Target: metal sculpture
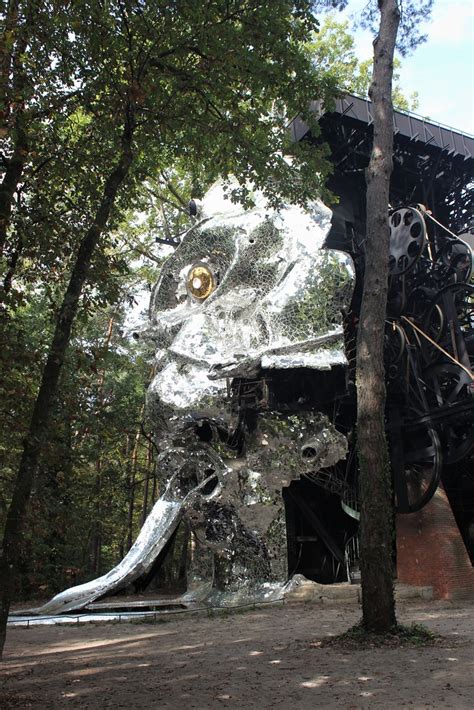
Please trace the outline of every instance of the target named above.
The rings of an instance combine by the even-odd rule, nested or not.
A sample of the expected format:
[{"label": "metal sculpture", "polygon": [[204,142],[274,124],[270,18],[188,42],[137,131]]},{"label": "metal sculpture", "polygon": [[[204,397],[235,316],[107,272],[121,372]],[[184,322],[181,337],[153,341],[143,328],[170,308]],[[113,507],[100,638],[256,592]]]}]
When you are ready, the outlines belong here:
[{"label": "metal sculpture", "polygon": [[[319,559],[312,578],[331,582],[349,577],[358,554],[357,533],[358,510],[355,429],[354,347],[364,259],[363,249],[354,255],[358,281],[353,297],[354,267],[347,254],[322,248],[330,226],[330,210],[316,201],[307,212],[289,204],[279,211],[271,210],[260,193],[254,194],[255,206],[247,212],[227,199],[222,185],[216,185],[207,195],[195,223],[164,267],[151,299],[149,336],[156,344],[156,371],[148,393],[148,408],[160,451],[159,464],[164,494],[156,504],[132,549],[116,568],[99,579],[63,592],[38,611],[49,613],[77,609],[146,575],[183,518],[194,536],[195,548],[188,566],[188,591],[182,601],[205,599],[226,603],[230,600],[278,597],[292,571],[305,571],[303,547],[311,544]],[[416,512],[430,500],[439,482],[443,464],[469,459],[474,453],[473,394],[474,323],[471,250],[468,244],[438,223],[421,205],[396,208],[390,215],[390,283],[386,327],[387,419],[397,512]],[[332,506],[337,499],[340,513],[328,506],[329,516],[314,504],[324,493]],[[296,514],[302,522],[290,525]]]},{"label": "metal sculpture", "polygon": [[217,184],[206,196],[198,220],[163,267],[151,299],[149,337],[156,345],[156,372],[148,391],[148,413],[160,451],[159,467],[164,495],[156,504],[136,542],[119,566],[99,579],[61,593],[41,609],[42,614],[81,608],[99,597],[123,587],[148,572],[181,519],[185,519],[194,536],[195,550],[188,568],[188,599],[259,598],[279,593],[288,577],[286,546],[285,511],[281,490],[304,474],[335,465],[347,452],[346,438],[314,404],[313,390],[317,389],[319,377],[346,366],[343,325],[352,297],[354,270],[349,256],[322,247],[330,227],[331,211],[318,201],[307,210],[288,204],[280,210],[271,209],[260,192],[254,194],[255,206],[247,211],[227,198],[222,184]]},{"label": "metal sculpture", "polygon": [[388,407],[388,426],[390,435],[397,511],[406,513],[418,510],[430,500],[438,485],[443,465],[470,458],[474,450],[474,379],[472,374],[474,357],[474,287],[469,284],[472,271],[472,250],[466,242],[438,223],[422,205],[395,209],[390,216],[390,289],[387,315],[386,352]]}]

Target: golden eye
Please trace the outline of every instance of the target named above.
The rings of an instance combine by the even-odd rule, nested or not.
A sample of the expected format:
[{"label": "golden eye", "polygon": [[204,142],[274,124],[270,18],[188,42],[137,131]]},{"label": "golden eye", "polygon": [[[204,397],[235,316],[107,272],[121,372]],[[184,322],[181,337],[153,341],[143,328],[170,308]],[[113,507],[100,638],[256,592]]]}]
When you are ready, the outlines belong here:
[{"label": "golden eye", "polygon": [[205,300],[216,288],[216,283],[214,275],[207,265],[203,264],[199,264],[192,267],[188,273],[187,280],[187,289],[190,295],[194,298],[201,301]]}]

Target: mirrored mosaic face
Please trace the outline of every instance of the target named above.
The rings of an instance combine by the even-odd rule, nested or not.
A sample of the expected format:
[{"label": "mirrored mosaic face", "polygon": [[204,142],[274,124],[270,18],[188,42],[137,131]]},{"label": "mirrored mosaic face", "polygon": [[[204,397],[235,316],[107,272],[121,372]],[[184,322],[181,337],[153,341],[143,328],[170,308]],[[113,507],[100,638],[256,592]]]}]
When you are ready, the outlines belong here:
[{"label": "mirrored mosaic face", "polygon": [[80,608],[103,595],[127,586],[150,571],[184,518],[194,540],[186,571],[188,590],[181,600],[194,602],[206,599],[216,605],[281,597],[288,576],[285,513],[282,489],[299,477],[334,465],[347,454],[347,440],[314,405],[301,408],[299,394],[291,413],[277,406],[251,410],[232,395],[234,383],[257,383],[264,372],[284,373],[283,381],[295,371],[305,373],[345,363],[342,329],[343,312],[348,308],[352,290],[353,270],[347,255],[321,248],[330,225],[330,211],[318,202],[308,212],[290,205],[278,212],[270,210],[260,195],[255,195],[255,208],[247,211],[225,199],[221,185],[213,187],[202,204],[205,217],[189,232],[163,268],[151,300],[150,336],[156,347],[156,371],[148,392],[148,416],[153,425],[159,452],[156,460],[161,493],[132,548],[118,565],[102,577],[62,592],[41,608],[40,613],[54,613]]},{"label": "mirrored mosaic face", "polygon": [[165,264],[151,300],[151,316],[154,338],[157,345],[157,373],[150,388],[148,400],[156,416],[167,417],[196,410],[209,417],[224,410],[227,377],[254,377],[260,368],[286,368],[302,367],[325,369],[345,362],[342,334],[343,311],[348,308],[352,290],[353,268],[346,254],[321,248],[330,225],[331,212],[323,205],[317,202],[309,212],[290,205],[279,213],[269,210],[259,195],[255,207],[247,212],[224,198],[222,187],[218,185],[211,190],[204,201],[203,209],[208,218],[189,232],[174,254]]},{"label": "mirrored mosaic face", "polygon": [[[345,363],[342,322],[352,294],[353,270],[347,255],[322,248],[330,225],[331,213],[322,203],[315,203],[309,212],[290,205],[278,212],[269,209],[259,194],[253,209],[247,211],[225,199],[222,187],[217,184],[204,199],[202,221],[189,231],[171,258],[165,263],[151,299],[151,335],[157,347],[155,375],[148,392],[148,410],[155,427],[159,447],[172,464],[164,467],[166,481],[177,470],[175,496],[187,499],[185,516],[194,534],[198,551],[187,579],[212,579],[213,590],[238,592],[266,582],[282,582],[287,578],[285,513],[281,489],[303,473],[336,463],[346,453],[346,440],[321,413],[307,411],[290,415],[275,411],[260,412],[250,428],[228,393],[236,379],[246,382],[260,377],[262,371],[288,371],[295,368],[326,370]],[[314,457],[304,455],[309,441]]]}]

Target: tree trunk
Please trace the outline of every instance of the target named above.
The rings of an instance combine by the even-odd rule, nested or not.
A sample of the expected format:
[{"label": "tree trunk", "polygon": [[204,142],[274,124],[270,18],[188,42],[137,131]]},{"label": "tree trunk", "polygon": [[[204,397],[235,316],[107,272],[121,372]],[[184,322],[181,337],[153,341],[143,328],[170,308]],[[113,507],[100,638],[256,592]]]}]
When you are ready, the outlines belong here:
[{"label": "tree trunk", "polygon": [[[96,475],[93,488],[95,517],[92,526],[91,554],[92,562],[91,568],[94,575],[98,576],[101,570],[103,534],[102,516],[103,512],[102,499],[103,478],[102,474],[103,470],[103,440],[102,435],[99,435],[97,446]],[[100,373],[98,385],[97,398],[97,404],[95,409],[97,417],[101,416],[104,402],[105,374],[105,365]],[[104,346],[106,356],[108,352],[113,332],[114,322],[114,315],[108,319],[107,331]]]},{"label": "tree trunk", "polygon": [[10,257],[8,265],[8,269],[5,276],[3,284],[3,290],[5,297],[10,292],[18,261],[21,255],[23,248],[23,239],[20,233],[17,239],[17,244],[14,251]]},{"label": "tree trunk", "polygon": [[8,120],[10,113],[9,83],[11,66],[13,68],[12,93],[16,98],[17,105],[12,116],[13,120],[13,153],[7,161],[4,175],[0,188],[0,257],[3,253],[11,219],[12,207],[15,193],[20,183],[25,163],[29,153],[29,145],[28,136],[25,124],[24,99],[26,80],[23,64],[23,57],[26,51],[28,42],[28,29],[31,25],[31,16],[27,19],[21,28],[20,33],[15,49],[7,49],[8,43],[7,31],[10,25],[11,41],[16,27],[17,19],[18,3],[10,2],[8,8],[8,12],[5,31],[0,44],[0,51],[2,64],[1,71],[1,86],[2,118],[1,125],[4,131],[8,132]]},{"label": "tree trunk", "polygon": [[367,234],[365,272],[357,346],[357,427],[360,473],[361,521],[361,564],[363,624],[368,631],[386,632],[396,623],[393,587],[392,549],[393,543],[393,510],[388,450],[385,432],[385,377],[383,361],[384,332],[387,296],[389,241],[388,210],[390,179],[392,170],[393,128],[392,84],[394,51],[399,21],[399,8],[396,0],[379,0],[380,18],[379,34],[374,43],[374,60],[373,79],[370,92],[374,122],[373,148],[367,174]]},{"label": "tree trunk", "polygon": [[15,144],[12,156],[7,162],[7,166],[3,180],[0,186],[0,256],[2,255],[7,239],[8,228],[11,220],[12,207],[15,193],[18,188],[23,172],[24,167],[29,150],[27,133],[24,127],[24,118],[23,111],[19,110],[15,120]]},{"label": "tree trunk", "polygon": [[141,522],[141,526],[143,526],[146,520],[148,512],[149,484],[152,473],[154,463],[153,460],[153,452],[152,447],[150,442],[148,442],[147,462],[146,473],[144,483],[143,502],[142,509]]},{"label": "tree trunk", "polygon": [[0,616],[0,657],[2,652],[5,639],[7,621],[14,584],[15,570],[21,543],[22,526],[38,463],[47,435],[48,424],[53,403],[57,392],[59,377],[70,337],[73,321],[77,311],[81,292],[89,271],[92,257],[100,236],[106,225],[119,188],[127,175],[132,161],[132,142],[134,126],[134,114],[133,105],[127,103],[120,155],[118,163],[105,182],[102,200],[95,216],[95,220],[86,233],[80,245],[67,289],[57,318],[55,330],[32,415],[29,430],[24,441],[24,448],[14,486],[12,498],[6,520],[0,564],[0,578],[2,582]]},{"label": "tree trunk", "polygon": [[157,465],[156,460],[153,465],[153,473],[152,494],[152,505],[154,505],[156,501],[157,493]]},{"label": "tree trunk", "polygon": [[0,36],[0,103],[1,119],[2,123],[7,121],[8,115],[9,103],[8,96],[9,92],[10,76],[12,64],[14,47],[14,35],[17,28],[19,4],[18,0],[8,0],[5,11],[4,23],[3,30]]},{"label": "tree trunk", "polygon": [[141,431],[139,428],[135,436],[130,465],[130,471],[128,479],[129,494],[128,509],[127,532],[127,551],[130,549],[133,543],[133,522],[135,503],[135,495],[136,477],[138,462],[138,449],[141,435]]},{"label": "tree trunk", "polygon": [[181,524],[183,529],[182,544],[181,556],[179,565],[178,576],[178,582],[182,583],[186,590],[187,584],[187,578],[188,556],[188,550],[191,534],[190,528],[186,520],[183,520]]},{"label": "tree trunk", "polygon": [[[102,493],[102,456],[100,450],[98,456],[96,463],[96,473],[93,490],[94,502],[94,519],[92,524],[91,547],[91,570],[95,576],[100,575],[102,554],[102,503],[101,499]],[[98,446],[103,446],[101,441]]]}]

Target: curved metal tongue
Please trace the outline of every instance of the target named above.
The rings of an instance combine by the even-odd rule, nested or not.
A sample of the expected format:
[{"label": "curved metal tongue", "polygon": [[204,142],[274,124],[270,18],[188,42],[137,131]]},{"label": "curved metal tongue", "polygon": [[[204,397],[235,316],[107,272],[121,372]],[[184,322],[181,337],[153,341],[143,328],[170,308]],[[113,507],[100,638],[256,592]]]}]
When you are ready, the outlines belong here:
[{"label": "curved metal tongue", "polygon": [[[176,529],[186,508],[192,505],[197,495],[211,496],[220,484],[214,467],[204,470],[210,473],[196,485],[184,473],[190,461],[185,461],[172,476],[163,494],[154,505],[133,545],[120,563],[104,575],[86,583],[72,587],[56,595],[43,606],[27,611],[40,615],[58,614],[81,609],[99,598],[123,588],[148,572]],[[182,453],[177,450],[175,454]]]}]

